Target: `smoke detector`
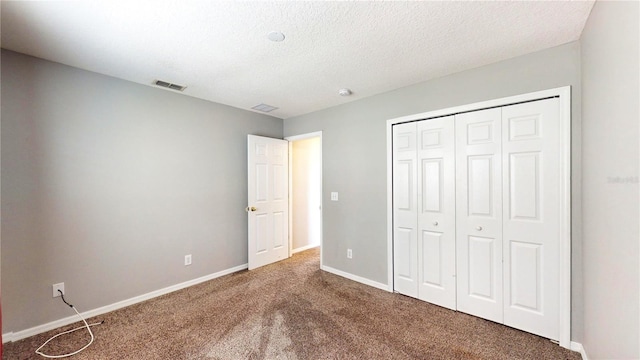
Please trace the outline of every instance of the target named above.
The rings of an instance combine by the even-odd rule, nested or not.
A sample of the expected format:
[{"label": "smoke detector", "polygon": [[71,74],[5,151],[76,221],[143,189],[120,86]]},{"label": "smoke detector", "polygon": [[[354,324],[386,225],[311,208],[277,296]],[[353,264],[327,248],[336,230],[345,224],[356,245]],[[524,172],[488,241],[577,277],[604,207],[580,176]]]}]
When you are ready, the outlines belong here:
[{"label": "smoke detector", "polygon": [[273,31],[268,34],[268,39],[274,42],[280,42],[284,40],[285,39],[285,35],[283,33],[275,31]]},{"label": "smoke detector", "polygon": [[351,90],[347,88],[343,88],[338,91],[338,94],[341,96],[349,96],[353,93],[352,92]]}]

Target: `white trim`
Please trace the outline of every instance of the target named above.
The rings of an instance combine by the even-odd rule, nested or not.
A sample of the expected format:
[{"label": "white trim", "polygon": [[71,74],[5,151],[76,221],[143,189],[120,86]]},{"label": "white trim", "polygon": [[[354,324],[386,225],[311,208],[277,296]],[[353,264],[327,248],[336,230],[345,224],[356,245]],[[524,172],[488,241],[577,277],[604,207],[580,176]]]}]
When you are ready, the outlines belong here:
[{"label": "white trim", "polygon": [[319,245],[315,244],[310,244],[308,245],[294,249],[292,249],[292,254],[293,254],[304,251],[314,248],[319,247]]},{"label": "white trim", "polygon": [[465,112],[474,111],[487,108],[505,106],[521,102],[525,102],[550,97],[562,96],[566,90],[570,92],[570,86],[562,87],[530,93],[517,95],[508,97],[469,104],[410,115],[387,120],[387,130],[390,130],[390,125],[406,122],[451,115],[458,113]]},{"label": "white trim", "polygon": [[[82,317],[88,318],[104,314],[163,295],[195,285],[220,277],[233,273],[248,269],[248,264],[244,264],[228,269],[224,270],[198,278],[157,290],[145,294],[121,301],[95,309],[87,311],[81,313]],[[17,332],[10,332],[2,335],[2,341],[3,343],[16,341],[54,329],[74,323],[78,321],[77,315],[67,317]]]},{"label": "white trim", "polygon": [[[323,212],[324,210],[323,203],[323,140],[322,131],[284,137],[285,140],[289,141],[290,155],[291,153],[291,143],[295,141],[318,137],[320,139],[319,150],[319,155],[320,169],[319,173],[320,181],[320,234],[320,266],[322,269],[323,263]],[[292,183],[291,179],[292,175],[292,161],[289,161],[289,182],[290,186],[289,207],[289,248],[292,249],[292,238],[293,234],[292,227]],[[294,253],[290,250],[290,256]]]},{"label": "white trim", "polygon": [[570,87],[558,88],[559,102],[559,113],[560,127],[559,138],[561,143],[560,150],[560,164],[561,166],[559,195],[560,199],[560,214],[564,216],[559,222],[559,262],[559,345],[565,348],[571,348],[571,340],[570,336],[571,332],[571,92]]},{"label": "white trim", "polygon": [[387,291],[392,292],[394,291],[393,262],[393,163],[393,157],[392,156],[393,150],[392,146],[393,132],[392,128],[393,120],[388,120],[387,123],[387,265],[388,269],[387,274],[388,282]]},{"label": "white trim", "polygon": [[288,142],[288,257],[292,257],[293,253],[293,168],[292,164],[293,160],[293,142],[285,138]]},{"label": "white trim", "polygon": [[399,123],[415,121],[493,107],[504,106],[516,103],[529,101],[551,97],[559,97],[559,104],[560,138],[562,142],[560,158],[562,169],[560,176],[561,189],[559,189],[561,213],[564,217],[560,219],[559,229],[560,233],[559,263],[559,346],[569,349],[571,345],[570,337],[571,331],[571,178],[571,163],[570,159],[571,149],[571,86],[557,88],[470,104],[427,112],[387,120],[386,130],[387,134],[387,241],[388,291],[393,291],[393,248],[392,159],[392,126]]},{"label": "white trim", "polygon": [[588,360],[588,357],[586,352],[582,344],[580,343],[571,341],[570,344],[570,350],[578,352],[581,354],[583,360]]},{"label": "white trim", "polygon": [[294,141],[302,140],[311,138],[318,137],[322,138],[322,131],[317,131],[319,132],[315,132],[297,135],[285,137],[284,139],[291,142]]},{"label": "white trim", "polygon": [[354,281],[376,288],[386,291],[388,291],[388,285],[381,283],[362,277],[342,271],[328,266],[321,266],[322,270],[348,279]]}]

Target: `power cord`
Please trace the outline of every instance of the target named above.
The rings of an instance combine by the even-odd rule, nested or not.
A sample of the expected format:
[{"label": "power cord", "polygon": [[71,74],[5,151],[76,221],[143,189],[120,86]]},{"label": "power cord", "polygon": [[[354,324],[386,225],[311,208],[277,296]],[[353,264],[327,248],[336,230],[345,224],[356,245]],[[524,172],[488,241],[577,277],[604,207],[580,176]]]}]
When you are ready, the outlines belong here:
[{"label": "power cord", "polygon": [[[90,324],[84,319],[73,305],[69,303],[65,300],[63,292],[59,288],[58,291],[60,293],[62,301],[67,305],[72,308],[84,323],[85,325],[77,328],[60,333],[52,337],[42,344],[35,352],[37,354],[47,358],[62,358],[74,355],[79,353],[85,349],[93,343],[94,339],[94,335],[91,330],[91,326],[99,325],[104,323],[104,321],[99,322]],[[90,342],[83,347],[76,351],[71,353],[60,355],[49,355],[39,351],[45,346],[52,340],[58,337],[84,328],[86,328],[89,333],[91,337]]]}]

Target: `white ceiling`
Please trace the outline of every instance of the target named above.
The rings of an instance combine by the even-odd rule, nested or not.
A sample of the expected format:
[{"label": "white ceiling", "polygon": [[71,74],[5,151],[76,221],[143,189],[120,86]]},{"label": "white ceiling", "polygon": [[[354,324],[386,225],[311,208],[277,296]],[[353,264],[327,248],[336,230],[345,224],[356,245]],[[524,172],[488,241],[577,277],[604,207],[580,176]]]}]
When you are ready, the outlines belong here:
[{"label": "white ceiling", "polygon": [[[594,1],[470,2],[271,2],[237,2],[177,0],[103,0],[40,2],[31,1],[1,2],[1,43],[4,48],[150,86],[157,79],[188,86],[183,94],[245,109],[264,103],[278,107],[271,115],[285,119],[438,77],[578,40]],[[271,42],[266,38],[270,31],[280,31],[286,35],[284,42]],[[337,90],[344,87],[353,89],[352,97],[340,97]]]}]

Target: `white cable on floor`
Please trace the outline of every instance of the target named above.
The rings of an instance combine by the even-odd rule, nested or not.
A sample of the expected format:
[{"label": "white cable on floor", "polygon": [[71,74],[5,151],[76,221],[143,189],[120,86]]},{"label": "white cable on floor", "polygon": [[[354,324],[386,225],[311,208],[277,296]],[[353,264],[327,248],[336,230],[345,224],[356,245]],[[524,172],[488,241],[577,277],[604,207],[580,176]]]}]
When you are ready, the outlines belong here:
[{"label": "white cable on floor", "polygon": [[[74,306],[66,302],[63,294],[60,290],[62,296],[62,300],[73,309],[83,322],[84,322],[85,326],[81,326],[74,329],[63,332],[56,335],[52,337],[42,344],[35,352],[37,354],[47,358],[62,358],[74,355],[79,353],[85,349],[92,344],[94,340],[94,336],[92,331],[90,327],[93,326],[102,324],[105,321],[89,324],[88,324],[84,318],[80,314]],[[79,330],[84,328],[87,329],[91,337],[90,342],[80,349],[74,352],[61,355],[49,355],[39,351],[52,340],[60,336]]]}]

